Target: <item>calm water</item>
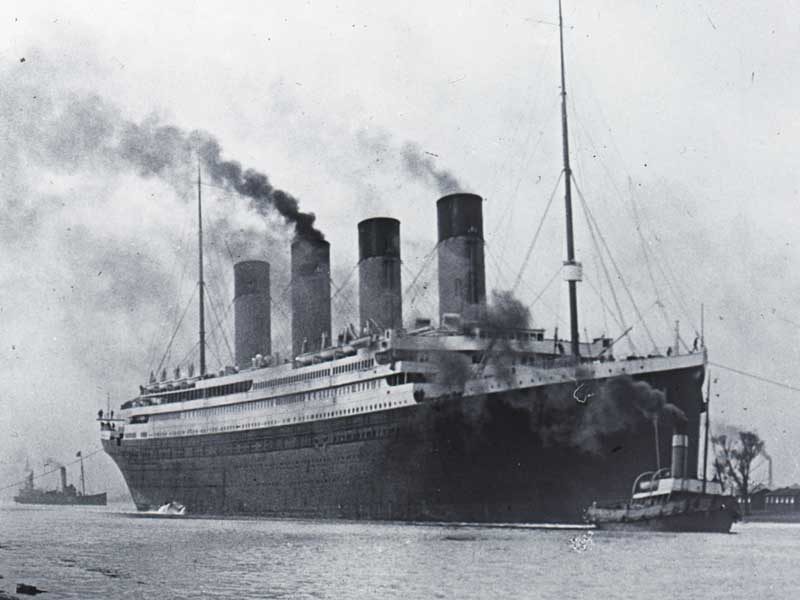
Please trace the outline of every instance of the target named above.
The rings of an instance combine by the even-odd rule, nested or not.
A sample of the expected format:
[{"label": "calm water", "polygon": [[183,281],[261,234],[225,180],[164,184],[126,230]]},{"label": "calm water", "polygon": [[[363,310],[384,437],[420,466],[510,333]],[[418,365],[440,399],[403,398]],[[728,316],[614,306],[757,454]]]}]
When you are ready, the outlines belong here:
[{"label": "calm water", "polygon": [[16,581],[32,584],[51,592],[39,598],[324,598],[339,599],[366,598],[687,598],[790,598],[800,590],[800,524],[747,524],[734,526],[735,534],[631,534],[577,531],[306,521],[215,519],[154,519],[133,517],[123,508],[1,506],[0,514],[0,589],[13,593]]}]

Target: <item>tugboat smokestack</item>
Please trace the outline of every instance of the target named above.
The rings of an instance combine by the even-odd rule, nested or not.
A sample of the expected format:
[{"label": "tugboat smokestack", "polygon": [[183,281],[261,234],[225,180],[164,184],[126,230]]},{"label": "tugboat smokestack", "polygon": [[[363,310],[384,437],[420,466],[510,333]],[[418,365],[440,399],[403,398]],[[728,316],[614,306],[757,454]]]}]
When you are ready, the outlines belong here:
[{"label": "tugboat smokestack", "polygon": [[58,469],[60,470],[61,490],[62,492],[66,492],[67,486],[67,482],[66,469],[63,465]]},{"label": "tugboat smokestack", "polygon": [[674,433],[672,437],[671,473],[672,478],[685,478],[687,473],[688,443],[688,435],[680,433]]}]

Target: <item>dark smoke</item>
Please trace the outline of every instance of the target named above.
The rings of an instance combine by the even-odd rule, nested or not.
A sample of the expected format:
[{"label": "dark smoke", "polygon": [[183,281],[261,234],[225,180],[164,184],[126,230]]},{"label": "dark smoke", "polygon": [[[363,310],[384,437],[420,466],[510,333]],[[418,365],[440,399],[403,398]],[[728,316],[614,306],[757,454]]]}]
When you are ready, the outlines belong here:
[{"label": "dark smoke", "polygon": [[434,184],[441,195],[460,191],[464,188],[451,172],[438,168],[431,156],[425,154],[423,150],[416,143],[408,142],[401,148],[402,163],[405,170],[413,176],[429,184]]},{"label": "dark smoke", "polygon": [[531,315],[528,306],[514,296],[512,291],[493,290],[491,302],[488,307],[486,317],[482,325],[490,329],[498,330],[525,329],[530,326]]},{"label": "dark smoke", "polygon": [[479,324],[490,340],[485,352],[487,356],[486,361],[493,366],[495,375],[507,382],[512,382],[514,373],[513,367],[515,354],[507,335],[510,330],[529,328],[531,315],[529,308],[509,291],[493,290],[491,301],[488,306],[484,317]]},{"label": "dark smoke", "polygon": [[472,366],[469,358],[459,353],[443,352],[437,352],[432,354],[431,359],[436,366],[437,370],[435,382],[441,385],[454,387],[459,390],[463,391],[467,381],[473,376]]},{"label": "dark smoke", "polygon": [[252,208],[266,216],[273,210],[294,226],[297,235],[318,240],[324,239],[323,235],[314,225],[316,215],[299,210],[299,201],[287,192],[273,187],[266,175],[253,169],[246,169],[237,161],[223,160],[221,144],[207,132],[197,130],[187,133],[174,126],[160,124],[154,119],[148,119],[141,124],[123,123],[118,155],[136,167],[141,176],[161,176],[173,169],[190,165],[194,155],[200,159],[206,175],[215,183],[250,199]]},{"label": "dark smoke", "polygon": [[198,148],[198,154],[202,158],[208,172],[215,182],[230,187],[242,195],[252,199],[254,208],[261,214],[267,215],[270,210],[275,210],[290,223],[294,224],[296,235],[315,240],[324,240],[324,235],[314,226],[315,214],[300,211],[298,200],[285,191],[273,188],[266,175],[252,169],[243,170],[240,164],[234,161],[221,160],[221,147],[215,139],[209,138]]},{"label": "dark smoke", "polygon": [[[249,199],[251,208],[264,216],[275,210],[299,235],[322,240],[323,234],[314,226],[315,214],[300,211],[298,200],[287,192],[273,187],[266,175],[253,169],[246,169],[236,161],[223,159],[220,142],[209,133],[201,130],[185,131],[173,125],[161,123],[158,117],[152,115],[138,124],[123,118],[116,106],[96,95],[71,95],[62,101],[43,102],[41,91],[32,88],[27,95],[38,99],[43,104],[25,116],[41,125],[24,135],[33,142],[26,151],[47,166],[71,174],[86,168],[118,173],[130,168],[144,178],[157,177],[184,193],[196,175],[196,169],[199,165],[214,184],[237,193]],[[14,126],[21,135],[26,123],[15,122]]]},{"label": "dark smoke", "polygon": [[576,381],[572,384],[540,390],[541,396],[531,398],[531,392],[521,392],[509,397],[508,403],[511,408],[527,415],[531,434],[540,438],[545,446],[557,447],[561,445],[576,447],[593,454],[601,454],[609,437],[641,428],[644,424],[667,418],[677,430],[684,429],[688,421],[682,410],[667,401],[664,392],[654,388],[644,381],[638,381],[627,375],[617,376],[602,383],[592,382],[590,371],[580,367],[576,373]]},{"label": "dark smoke", "polygon": [[670,419],[676,428],[684,428],[688,420],[682,410],[673,404],[666,402],[665,392],[654,388],[645,381],[635,380],[627,374],[612,378],[601,385],[594,396],[589,398],[580,411],[572,439],[579,446],[591,451],[597,451],[602,437],[632,429],[644,419],[655,423],[665,416]]},{"label": "dark smoke", "polygon": [[676,433],[685,433],[688,425],[688,419],[685,413],[677,406],[671,403],[665,403],[661,412],[670,419]]}]

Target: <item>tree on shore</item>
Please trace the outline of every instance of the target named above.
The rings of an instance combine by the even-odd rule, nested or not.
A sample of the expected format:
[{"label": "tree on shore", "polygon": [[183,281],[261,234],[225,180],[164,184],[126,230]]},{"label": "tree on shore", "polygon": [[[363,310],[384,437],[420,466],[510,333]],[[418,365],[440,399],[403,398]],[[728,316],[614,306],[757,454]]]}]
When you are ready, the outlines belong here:
[{"label": "tree on shore", "polygon": [[750,514],[749,498],[751,483],[751,469],[753,461],[763,452],[764,442],[754,431],[740,431],[726,434],[711,436],[715,454],[713,466],[716,474],[722,483],[724,489],[728,486],[743,499],[745,514]]}]

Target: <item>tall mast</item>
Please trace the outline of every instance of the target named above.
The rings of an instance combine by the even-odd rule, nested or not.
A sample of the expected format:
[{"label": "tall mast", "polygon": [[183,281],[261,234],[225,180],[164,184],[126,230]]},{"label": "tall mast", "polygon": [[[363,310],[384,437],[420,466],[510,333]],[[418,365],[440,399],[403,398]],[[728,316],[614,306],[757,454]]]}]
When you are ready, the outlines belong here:
[{"label": "tall mast", "polygon": [[711,374],[707,373],[708,380],[706,394],[705,411],[704,446],[704,450],[703,455],[704,459],[703,468],[702,491],[706,492],[707,469],[708,461],[708,454],[709,432],[710,423],[709,419],[710,413],[710,400],[711,378]]},{"label": "tall mast", "polygon": [[572,174],[569,159],[568,132],[566,97],[563,28],[561,1],[559,0],[559,28],[560,52],[561,99],[563,166],[565,185],[565,207],[566,227],[567,259],[565,263],[565,277],[568,282],[569,292],[571,340],[571,354],[576,357],[580,357],[579,340],[579,330],[577,306],[577,294],[576,283],[581,280],[580,269],[580,264],[575,261],[572,212],[571,179]]},{"label": "tall mast", "polygon": [[206,373],[205,346],[204,300],[203,252],[202,208],[200,169],[198,164],[197,192],[198,204],[198,250],[199,272],[199,346],[200,376],[203,377]]}]

